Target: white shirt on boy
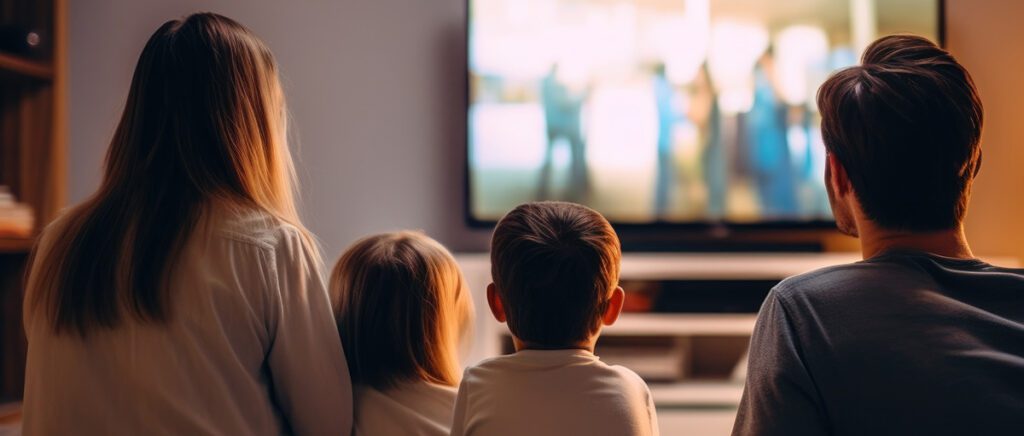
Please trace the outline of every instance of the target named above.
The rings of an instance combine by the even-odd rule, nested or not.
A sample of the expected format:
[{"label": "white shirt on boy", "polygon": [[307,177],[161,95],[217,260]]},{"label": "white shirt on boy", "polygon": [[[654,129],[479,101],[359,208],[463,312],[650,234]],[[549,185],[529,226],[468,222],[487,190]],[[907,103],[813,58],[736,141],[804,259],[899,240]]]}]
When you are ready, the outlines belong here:
[{"label": "white shirt on boy", "polygon": [[459,389],[455,407],[451,436],[474,435],[498,436],[505,435],[525,435],[534,436],[575,434],[621,436],[658,435],[656,413],[649,389],[639,376],[625,367],[607,365],[591,352],[579,349],[523,350],[513,354],[489,359],[467,369]]}]

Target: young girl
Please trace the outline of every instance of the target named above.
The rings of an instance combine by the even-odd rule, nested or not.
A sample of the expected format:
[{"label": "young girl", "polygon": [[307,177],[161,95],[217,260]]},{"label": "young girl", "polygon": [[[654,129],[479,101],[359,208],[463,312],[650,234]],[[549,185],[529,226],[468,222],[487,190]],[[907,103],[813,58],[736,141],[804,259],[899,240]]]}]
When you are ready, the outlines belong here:
[{"label": "young girl", "polygon": [[471,322],[472,303],[462,275],[453,257],[442,245],[419,232],[397,232],[371,236],[357,242],[342,255],[330,278],[330,292],[338,303],[336,311],[338,328],[349,364],[354,389],[355,435],[448,435],[461,371],[458,359],[459,344]]}]

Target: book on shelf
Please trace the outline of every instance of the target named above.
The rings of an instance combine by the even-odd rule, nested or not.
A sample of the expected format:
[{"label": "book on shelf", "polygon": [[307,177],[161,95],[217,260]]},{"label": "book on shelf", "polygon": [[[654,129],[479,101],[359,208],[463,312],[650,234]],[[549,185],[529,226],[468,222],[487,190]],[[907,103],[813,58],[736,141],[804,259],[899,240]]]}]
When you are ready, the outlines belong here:
[{"label": "book on shelf", "polygon": [[34,228],[34,215],[31,207],[25,204],[17,202],[15,197],[6,186],[0,186],[0,238],[26,238],[32,235]]}]

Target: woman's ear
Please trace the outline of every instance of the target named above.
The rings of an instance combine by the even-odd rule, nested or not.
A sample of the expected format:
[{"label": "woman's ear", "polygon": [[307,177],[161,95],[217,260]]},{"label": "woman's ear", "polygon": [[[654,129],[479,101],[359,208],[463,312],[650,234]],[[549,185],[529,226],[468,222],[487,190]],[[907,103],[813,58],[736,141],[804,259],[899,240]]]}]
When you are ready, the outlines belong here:
[{"label": "woman's ear", "polygon": [[612,292],[611,296],[609,298],[608,303],[602,318],[602,325],[609,326],[616,322],[622,310],[624,304],[625,296],[624,289],[618,285]]},{"label": "woman's ear", "polygon": [[506,317],[502,301],[494,283],[490,283],[487,287],[486,294],[487,300],[492,316],[499,322],[506,323]]}]

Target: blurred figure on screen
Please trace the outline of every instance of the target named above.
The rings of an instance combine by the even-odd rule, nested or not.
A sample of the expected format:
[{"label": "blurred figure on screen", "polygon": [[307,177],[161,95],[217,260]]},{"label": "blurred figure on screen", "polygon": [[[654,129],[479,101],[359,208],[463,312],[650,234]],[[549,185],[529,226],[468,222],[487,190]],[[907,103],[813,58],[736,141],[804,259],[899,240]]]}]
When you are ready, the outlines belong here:
[{"label": "blurred figure on screen", "polygon": [[667,79],[664,64],[660,64],[655,67],[653,81],[658,124],[657,145],[657,172],[655,190],[655,218],[664,218],[669,206],[670,196],[678,179],[675,174],[674,168],[673,141],[673,129],[676,122],[681,120],[675,106],[675,91]]},{"label": "blurred figure on screen", "polygon": [[545,116],[547,135],[547,145],[541,170],[537,196],[539,200],[551,199],[551,175],[554,164],[554,150],[560,138],[569,144],[569,182],[565,199],[578,202],[585,198],[589,190],[589,177],[586,159],[586,146],[582,134],[581,117],[582,107],[586,97],[586,91],[575,90],[560,81],[558,76],[559,66],[555,64],[541,82],[541,98]]},{"label": "blurred figure on screen", "polygon": [[750,163],[756,185],[761,215],[770,218],[790,216],[796,212],[796,202],[787,136],[787,109],[781,100],[774,79],[774,64],[770,48],[760,59],[754,69],[754,97],[753,104],[746,117],[747,136],[749,143]]},{"label": "blurred figure on screen", "polygon": [[707,63],[705,63],[699,72],[695,82],[693,100],[700,103],[691,105],[687,114],[699,127],[702,147],[701,156],[701,167],[703,171],[703,178],[706,189],[706,209],[705,213],[708,219],[715,220],[724,218],[728,178],[728,164],[724,145],[722,143],[722,114]]}]

